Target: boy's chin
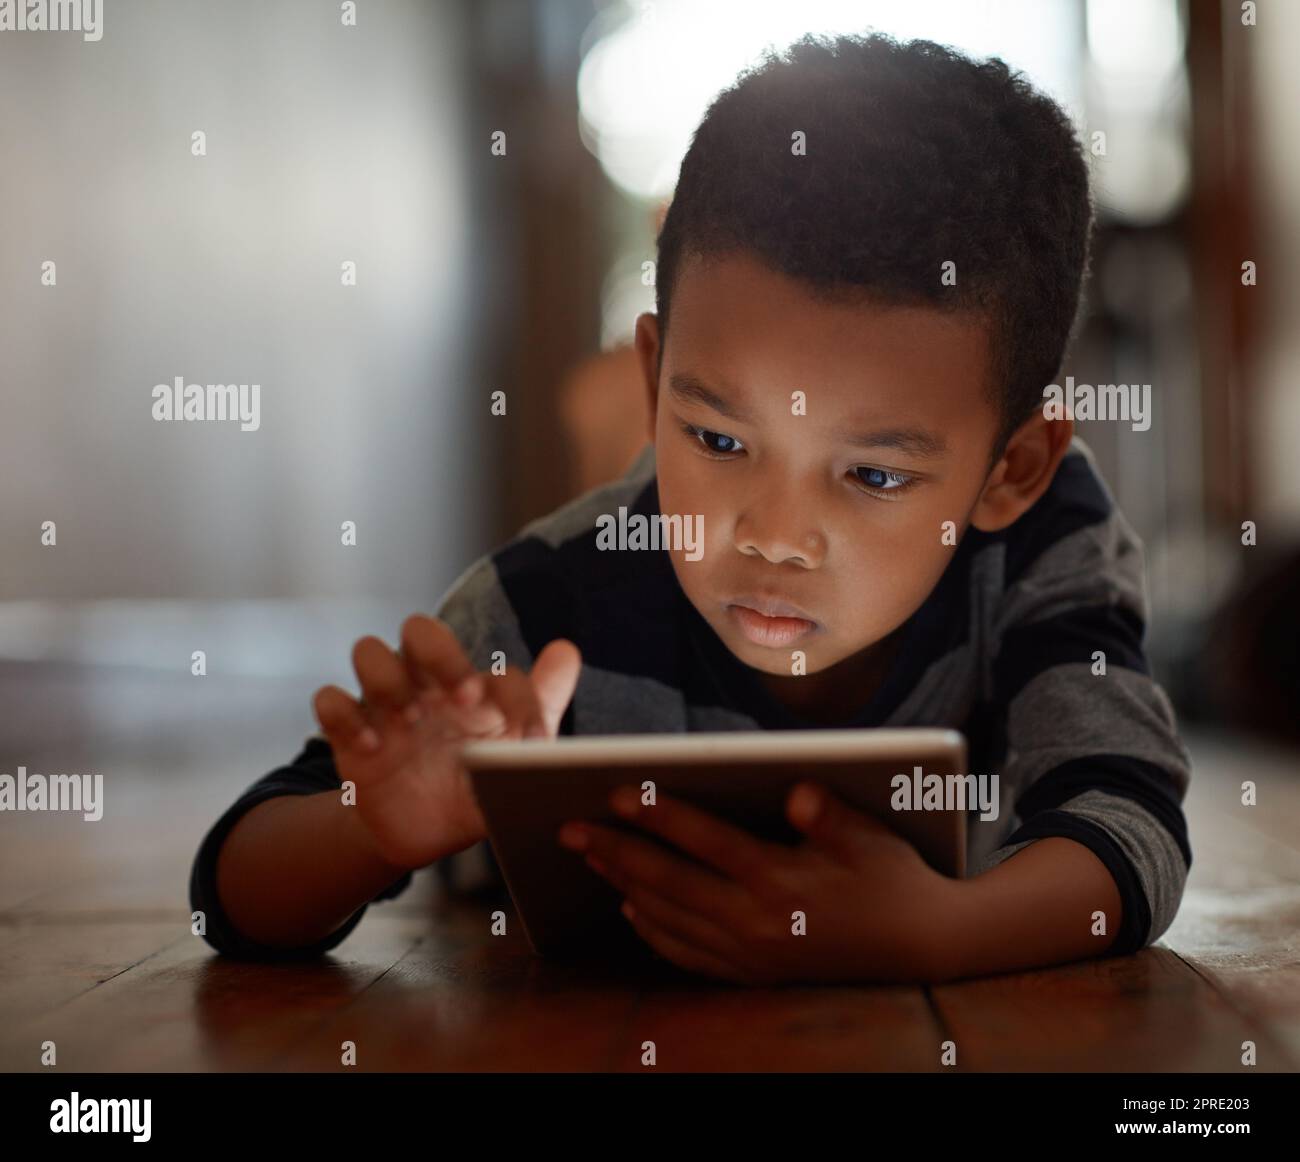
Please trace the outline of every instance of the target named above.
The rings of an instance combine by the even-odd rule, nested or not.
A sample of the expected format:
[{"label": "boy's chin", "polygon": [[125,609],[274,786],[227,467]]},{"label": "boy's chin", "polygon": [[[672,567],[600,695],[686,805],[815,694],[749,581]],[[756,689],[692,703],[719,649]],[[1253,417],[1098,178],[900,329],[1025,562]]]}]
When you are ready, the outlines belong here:
[{"label": "boy's chin", "polygon": [[[775,677],[794,677],[812,674],[823,667],[813,662],[806,649],[796,644],[785,647],[767,647],[759,646],[742,638],[730,638],[723,639],[728,649],[738,660],[753,669]],[[796,670],[794,652],[800,649],[804,655]]]},{"label": "boy's chin", "polygon": [[[826,649],[828,642],[818,642],[819,648],[810,649],[808,645],[798,642],[782,647],[764,647],[751,642],[742,636],[728,635],[721,638],[732,655],[752,669],[774,677],[795,680],[834,671],[836,666],[861,653],[861,650],[837,654]],[[795,650],[801,650],[803,657],[796,659]]]}]

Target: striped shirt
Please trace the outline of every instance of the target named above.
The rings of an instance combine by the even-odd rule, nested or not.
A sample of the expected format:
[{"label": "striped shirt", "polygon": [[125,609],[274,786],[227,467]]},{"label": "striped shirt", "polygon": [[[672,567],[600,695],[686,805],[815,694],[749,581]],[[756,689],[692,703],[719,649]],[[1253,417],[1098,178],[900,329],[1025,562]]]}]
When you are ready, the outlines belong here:
[{"label": "striped shirt", "polygon": [[[1191,774],[1169,699],[1152,676],[1142,645],[1147,614],[1141,543],[1113,501],[1086,446],[1076,436],[1046,493],[1014,523],[998,533],[968,528],[935,588],[901,629],[900,647],[882,683],[852,716],[834,727],[939,726],[959,729],[968,738],[971,773],[998,775],[1001,808],[995,820],[968,812],[968,875],[980,874],[1041,837],[1064,836],[1086,845],[1112,873],[1122,901],[1122,923],[1108,954],[1128,954],[1158,939],[1175,917],[1192,859],[1181,805]],[[475,562],[456,580],[437,608],[479,670],[489,670],[495,655],[527,668],[546,643],[563,636],[580,647],[583,662],[575,693],[559,730],[564,735],[820,728],[781,704],[725,646],[681,590],[666,551],[609,551],[597,546],[597,519],[620,511],[653,517],[659,513],[652,447],[647,447],[624,476],[529,524],[505,545]],[[339,944],[362,918],[364,906],[324,940],[295,950],[270,949],[245,940],[226,921],[215,892],[215,855],[229,830],[250,807],[274,795],[339,789],[328,741],[316,734],[292,762],[254,782],[212,828],[196,856],[191,878],[191,909],[206,912],[208,942],[222,952],[259,959],[317,955]],[[486,842],[439,863],[446,880],[477,874],[500,886],[500,873]],[[392,898],[410,885],[410,871],[374,899]]]}]

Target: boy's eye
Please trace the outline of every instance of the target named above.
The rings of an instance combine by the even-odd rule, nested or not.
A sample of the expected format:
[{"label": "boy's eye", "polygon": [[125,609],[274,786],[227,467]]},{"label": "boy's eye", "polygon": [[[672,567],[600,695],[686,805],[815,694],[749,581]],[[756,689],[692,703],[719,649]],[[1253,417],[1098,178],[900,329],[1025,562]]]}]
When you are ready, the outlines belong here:
[{"label": "boy's eye", "polygon": [[701,432],[701,438],[712,451],[721,452],[730,452],[740,450],[741,446],[737,440],[727,435],[706,430]]},{"label": "boy's eye", "polygon": [[863,466],[854,469],[854,473],[860,483],[869,489],[878,492],[897,492],[912,484],[913,478],[905,475],[874,467]]},{"label": "boy's eye", "polygon": [[717,454],[733,453],[743,449],[743,445],[733,437],[720,433],[696,427],[692,425],[685,425],[686,431],[704,445],[708,451]]}]

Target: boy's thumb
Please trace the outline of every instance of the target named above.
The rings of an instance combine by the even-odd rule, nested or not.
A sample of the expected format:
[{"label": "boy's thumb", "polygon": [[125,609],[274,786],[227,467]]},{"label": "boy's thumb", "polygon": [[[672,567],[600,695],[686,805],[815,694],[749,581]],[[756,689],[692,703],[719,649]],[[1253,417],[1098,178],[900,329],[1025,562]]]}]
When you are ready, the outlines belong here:
[{"label": "boy's thumb", "polygon": [[882,826],[869,816],[853,809],[822,787],[807,783],[800,783],[792,790],[787,803],[787,814],[791,823],[815,843],[828,849],[850,855],[857,850],[857,842],[864,828],[870,830]]},{"label": "boy's thumb", "polygon": [[556,639],[549,643],[539,654],[532,668],[531,677],[545,723],[548,737],[556,737],[561,721],[575,690],[581,667],[581,653],[575,644],[565,639]]}]

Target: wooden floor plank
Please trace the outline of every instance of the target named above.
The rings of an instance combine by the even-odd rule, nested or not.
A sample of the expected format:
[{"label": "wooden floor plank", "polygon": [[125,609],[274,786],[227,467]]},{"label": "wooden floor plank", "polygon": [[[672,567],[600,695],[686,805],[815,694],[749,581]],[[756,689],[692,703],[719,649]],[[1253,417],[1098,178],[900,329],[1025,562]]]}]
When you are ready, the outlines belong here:
[{"label": "wooden floor plank", "polygon": [[[1233,735],[1206,732],[1189,735],[1194,772],[1185,805],[1190,824],[1196,824],[1199,831],[1212,830],[1215,819],[1228,817],[1291,849],[1300,853],[1300,753],[1283,747]],[[1244,781],[1254,783],[1255,803],[1249,807],[1242,804]]]},{"label": "wooden floor plank", "polygon": [[934,988],[931,994],[956,1044],[958,1070],[1029,1072],[1068,1070],[1087,1072],[1233,1072],[1240,1069],[1241,1041],[1249,1039],[1270,1046],[1268,1071],[1294,1069],[1263,1023],[1248,1020],[1174,952],[1156,946],[1133,956],[1087,961],[1043,971],[1002,975]]},{"label": "wooden floor plank", "polygon": [[1255,1022],[1266,1025],[1274,1039],[1283,1045],[1290,1061],[1300,1063],[1300,852],[1257,832],[1241,821],[1226,817],[1198,831],[1193,865],[1181,909],[1160,943],[1175,951],[1239,1011]]},{"label": "wooden floor plank", "polygon": [[736,1071],[745,1072],[897,1071],[908,1072],[939,1070],[942,1030],[921,987],[822,987],[742,988],[723,983],[705,984],[680,981],[647,987],[622,1038],[624,1043],[614,1067],[620,1071],[645,1072],[642,1057],[644,1042],[654,1042],[656,1072]]},{"label": "wooden floor plank", "polygon": [[[0,945],[0,1013],[7,1028],[17,1019],[34,1020],[152,956],[177,939],[182,930],[176,922],[152,920],[122,923],[90,923],[77,919],[69,923],[40,922],[13,927],[8,934],[12,937]],[[0,1055],[0,1068],[18,1068]]]},{"label": "wooden floor plank", "polygon": [[615,1041],[635,1002],[635,989],[623,973],[586,966],[553,963],[534,957],[507,903],[508,935],[490,935],[490,911],[503,904],[452,899],[438,912],[431,934],[351,1004],[314,1030],[311,1036],[272,1063],[273,1068],[307,1072],[340,1070],[342,1042],[352,1040],[358,1052],[354,1069],[444,1071],[596,1071],[608,1067]]},{"label": "wooden floor plank", "polygon": [[396,914],[384,916],[378,907],[331,955],[309,964],[262,964],[236,961],[216,954],[202,939],[186,934],[124,971],[35,1019],[24,1020],[0,1035],[0,1069],[32,1069],[32,1046],[51,1038],[59,1045],[59,1068],[71,1071],[131,1071],[262,1070],[270,1059],[301,1038],[337,1008],[347,1005],[402,958],[427,930],[428,919]]}]

